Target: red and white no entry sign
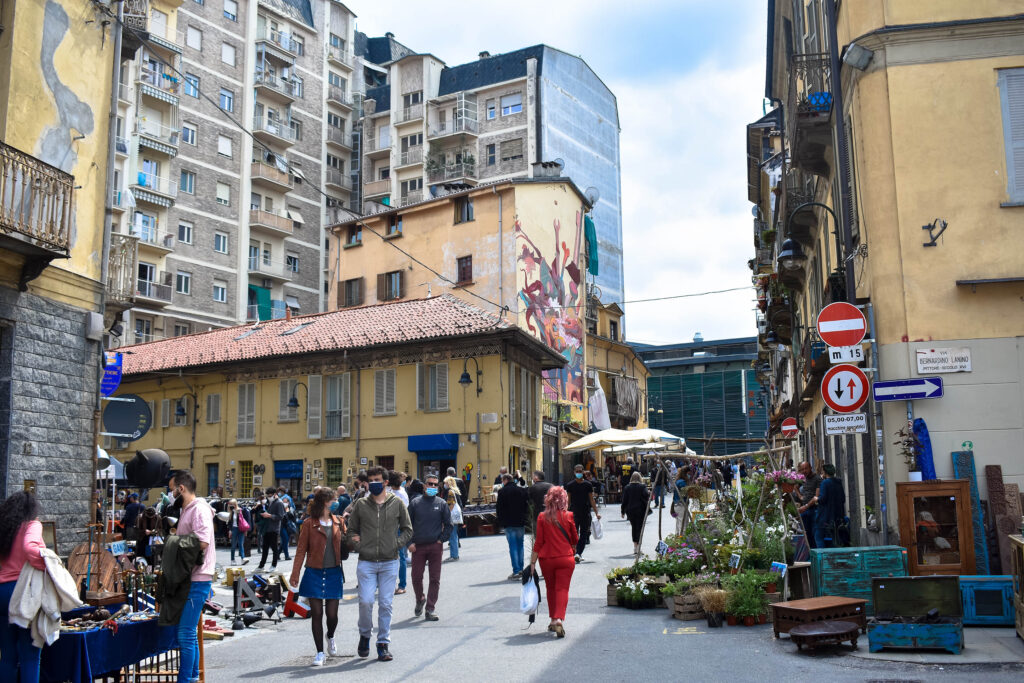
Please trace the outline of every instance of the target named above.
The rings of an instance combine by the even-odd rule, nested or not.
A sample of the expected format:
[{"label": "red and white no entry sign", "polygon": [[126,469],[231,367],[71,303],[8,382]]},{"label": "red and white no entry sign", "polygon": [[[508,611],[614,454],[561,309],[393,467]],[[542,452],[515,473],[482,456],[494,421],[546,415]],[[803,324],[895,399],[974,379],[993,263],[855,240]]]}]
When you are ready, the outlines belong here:
[{"label": "red and white no entry sign", "polygon": [[829,346],[835,347],[852,346],[859,344],[864,338],[867,328],[866,320],[863,314],[857,307],[845,302],[835,302],[822,309],[817,318],[817,328],[819,336]]},{"label": "red and white no entry sign", "polygon": [[869,393],[869,384],[865,373],[857,366],[846,364],[833,366],[823,377],[821,387],[823,399],[827,406],[840,413],[846,413],[855,412],[863,406]]},{"label": "red and white no entry sign", "polygon": [[798,424],[796,418],[790,417],[782,421],[781,428],[782,436],[789,438],[795,437],[798,432]]}]

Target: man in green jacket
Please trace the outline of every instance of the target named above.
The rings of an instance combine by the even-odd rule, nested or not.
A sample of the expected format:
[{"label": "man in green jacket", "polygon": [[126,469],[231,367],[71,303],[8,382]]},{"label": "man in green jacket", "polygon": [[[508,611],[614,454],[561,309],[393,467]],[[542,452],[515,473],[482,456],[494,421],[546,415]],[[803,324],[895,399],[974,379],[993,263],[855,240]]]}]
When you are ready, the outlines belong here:
[{"label": "man in green jacket", "polygon": [[413,528],[406,508],[401,500],[388,491],[385,482],[388,473],[383,467],[372,467],[367,470],[369,494],[353,503],[348,521],[348,536],[353,548],[359,555],[357,570],[359,597],[359,632],[358,656],[366,658],[369,654],[369,643],[373,627],[372,615],[375,599],[379,602],[378,615],[377,652],[379,661],[391,661],[393,658],[389,651],[392,608],[399,570],[399,548],[407,545],[412,538]]}]

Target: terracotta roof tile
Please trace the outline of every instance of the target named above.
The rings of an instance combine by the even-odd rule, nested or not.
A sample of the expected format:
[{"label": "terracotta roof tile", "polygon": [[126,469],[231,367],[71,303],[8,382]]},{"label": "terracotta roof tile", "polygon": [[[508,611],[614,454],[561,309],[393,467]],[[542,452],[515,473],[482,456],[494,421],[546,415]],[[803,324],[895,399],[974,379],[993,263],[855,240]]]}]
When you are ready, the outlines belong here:
[{"label": "terracotta roof tile", "polygon": [[123,355],[123,374],[127,375],[271,357],[277,357],[318,352],[348,350],[375,346],[477,334],[493,330],[512,329],[513,325],[449,294],[430,298],[402,301],[307,315],[221,329],[120,348]]}]

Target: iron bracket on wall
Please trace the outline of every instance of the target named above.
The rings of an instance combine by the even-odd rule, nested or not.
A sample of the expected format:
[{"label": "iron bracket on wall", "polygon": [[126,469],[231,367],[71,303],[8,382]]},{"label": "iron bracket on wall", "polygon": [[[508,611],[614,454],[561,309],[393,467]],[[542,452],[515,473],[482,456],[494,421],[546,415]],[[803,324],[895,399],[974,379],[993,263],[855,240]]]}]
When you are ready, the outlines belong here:
[{"label": "iron bracket on wall", "polygon": [[[936,246],[937,239],[941,236],[948,226],[947,222],[940,218],[936,218],[932,223],[921,226],[923,230],[928,230],[930,241],[923,243],[923,247],[932,247]],[[938,229],[937,233],[934,231]]]}]

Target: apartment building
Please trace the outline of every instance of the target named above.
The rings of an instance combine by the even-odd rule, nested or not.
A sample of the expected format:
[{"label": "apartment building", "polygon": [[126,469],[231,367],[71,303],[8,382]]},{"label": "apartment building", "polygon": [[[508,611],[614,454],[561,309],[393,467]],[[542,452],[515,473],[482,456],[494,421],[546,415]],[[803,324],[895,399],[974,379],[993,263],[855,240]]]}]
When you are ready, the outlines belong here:
[{"label": "apartment building", "polygon": [[351,76],[354,15],[341,2],[322,0],[132,0],[136,27],[144,36],[133,59],[123,62],[117,126],[117,167],[113,202],[116,212],[113,241],[129,252],[137,240],[136,286],[118,298],[130,343],[193,333],[240,322],[284,317],[285,313],[321,311],[325,243],[321,231],[330,196],[347,202],[352,182],[337,172],[340,159],[347,163],[353,152]]},{"label": "apartment building", "polygon": [[[361,210],[368,214],[383,206],[405,206],[480,184],[533,175],[536,162],[560,160],[564,173],[583,188],[597,190],[593,216],[597,229],[600,271],[596,278],[602,302],[623,302],[618,113],[615,96],[582,59],[541,44],[497,56],[482,52],[478,61],[450,67],[435,55],[415,53],[395,42],[390,34],[363,50],[365,96],[362,121]],[[386,71],[384,84],[379,84],[381,69]],[[383,64],[372,60],[391,59]]]}]

